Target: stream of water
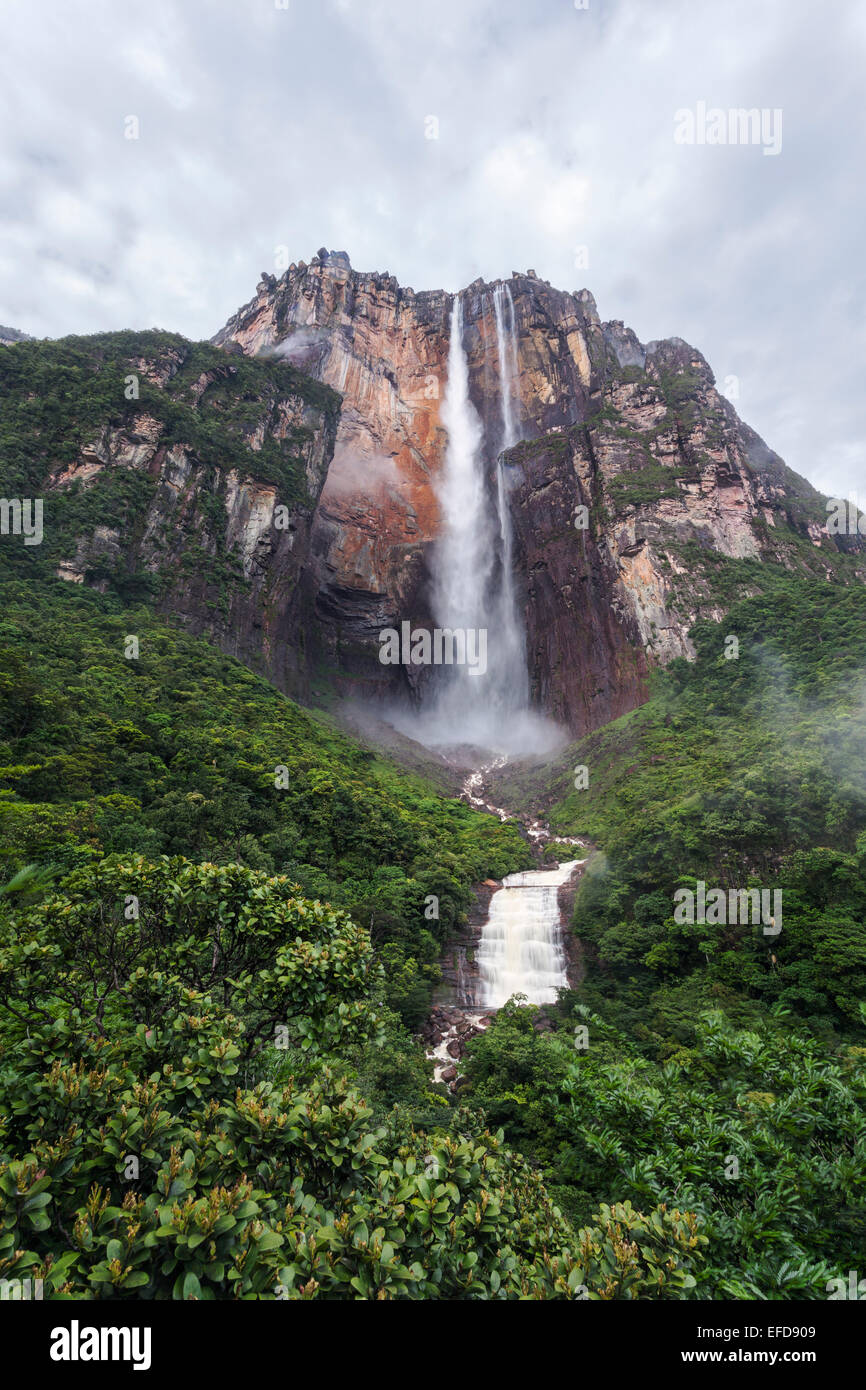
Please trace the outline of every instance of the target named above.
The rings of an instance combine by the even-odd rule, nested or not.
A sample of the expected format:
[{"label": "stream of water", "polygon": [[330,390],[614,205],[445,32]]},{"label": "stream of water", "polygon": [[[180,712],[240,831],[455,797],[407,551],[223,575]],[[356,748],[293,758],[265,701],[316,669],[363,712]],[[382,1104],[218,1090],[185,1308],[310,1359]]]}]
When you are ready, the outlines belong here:
[{"label": "stream of water", "polygon": [[[434,1078],[456,1085],[459,1072],[458,1061],[467,1040],[488,1026],[491,1012],[503,1006],[514,995],[522,995],[527,1003],[538,1005],[556,1002],[558,990],[568,987],[568,963],[564,944],[559,893],[586,860],[574,857],[555,866],[506,875],[491,897],[475,953],[475,971],[463,966],[462,956],[457,982],[459,1004],[434,1009],[440,1031],[434,1032],[435,1044],[427,1053],[435,1061]],[[508,812],[485,797],[485,778],[508,761],[503,754],[466,776],[462,794],[470,803],[505,820],[510,818]],[[523,818],[525,832],[540,849],[553,837],[548,825],[532,816]],[[585,842],[576,837],[556,837],[559,842],[586,848]]]},{"label": "stream of water", "polygon": [[478,1004],[485,1009],[502,1007],[514,994],[522,993],[530,1004],[555,1003],[558,990],[567,987],[566,956],[563,947],[558,892],[582,861],[570,860],[555,869],[520,872],[507,876],[492,897],[476,954],[479,971]]}]

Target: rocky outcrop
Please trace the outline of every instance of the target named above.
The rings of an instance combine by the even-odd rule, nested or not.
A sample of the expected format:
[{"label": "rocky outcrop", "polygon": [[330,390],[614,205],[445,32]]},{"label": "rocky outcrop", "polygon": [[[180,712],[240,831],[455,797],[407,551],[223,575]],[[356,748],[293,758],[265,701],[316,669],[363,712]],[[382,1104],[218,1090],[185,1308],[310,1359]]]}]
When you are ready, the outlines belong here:
[{"label": "rocky outcrop", "polygon": [[31,336],[19,330],[10,327],[0,326],[0,345],[12,345],[19,342],[32,341]]},{"label": "rocky outcrop", "polygon": [[721,619],[730,597],[719,584],[719,558],[773,563],[827,577],[866,578],[842,552],[863,550],[826,535],[824,498],[789,470],[737,416],[731,404],[717,392],[711,371],[702,356],[679,339],[643,346],[619,323],[602,329],[609,355],[600,382],[581,421],[519,445],[507,454],[518,561],[525,579],[528,658],[536,702],[576,732],[588,731],[629,710],[643,698],[649,666],[695,654],[687,631],[698,617]]},{"label": "rocky outcrop", "polygon": [[496,880],[490,880],[475,886],[473,901],[469,909],[465,923],[454,933],[443,949],[439,962],[442,979],[436,990],[437,1004],[446,1007],[454,1007],[464,1010],[473,1007],[478,988],[478,970],[476,954],[483,926],[487,919],[491,898],[500,886]]},{"label": "rocky outcrop", "polygon": [[407,667],[386,674],[377,659],[379,630],[403,619],[422,624],[427,620],[425,551],[436,534],[439,520],[434,481],[441,467],[446,437],[438,419],[448,342],[443,328],[450,300],[443,292],[416,294],[387,274],[361,274],[351,269],[346,255],[323,250],[309,264],[292,265],[279,281],[263,274],[254,300],[238,312],[214,340],[219,345],[239,344],[247,354],[281,357],[337,389],[343,398],[333,461],[316,512],[312,543],[320,647],[315,656],[329,667],[336,687],[342,694],[363,693],[409,679]]},{"label": "rocky outcrop", "polygon": [[312,587],[311,532],[315,509],[333,454],[340,397],[285,363],[254,361],[157,332],[107,335],[38,346],[41,354],[55,355],[68,371],[71,357],[79,382],[74,401],[62,394],[63,373],[57,370],[58,396],[40,403],[51,426],[34,431],[42,452],[40,492],[45,496],[45,538],[36,562],[61,579],[148,600],[299,698],[310,698],[315,593]]},{"label": "rocky outcrop", "polygon": [[[726,600],[708,558],[754,559],[838,574],[842,551],[860,546],[827,536],[823,500],[739,420],[700,353],[678,339],[643,345],[622,322],[601,322],[591,293],[557,291],[530,271],[509,280],[516,338],[518,415],[524,442],[505,456],[515,537],[516,585],[524,610],[533,701],[580,734],[638,704],[650,666],[692,653],[687,630],[697,616],[721,616]],[[382,668],[376,660],[378,631],[407,618],[414,625],[429,623],[429,551],[440,525],[435,491],[446,442],[438,412],[445,387],[451,295],[401,288],[390,275],[356,273],[345,255],[321,250],[310,262],[293,264],[279,279],[263,274],[255,298],[232,318],[214,342],[252,354],[283,355],[343,395],[334,459],[314,516],[311,545],[320,661],[341,693],[419,694],[420,667],[407,691],[410,667]],[[491,476],[502,441],[493,286],[479,280],[463,291],[464,336],[473,402],[484,422]]]}]

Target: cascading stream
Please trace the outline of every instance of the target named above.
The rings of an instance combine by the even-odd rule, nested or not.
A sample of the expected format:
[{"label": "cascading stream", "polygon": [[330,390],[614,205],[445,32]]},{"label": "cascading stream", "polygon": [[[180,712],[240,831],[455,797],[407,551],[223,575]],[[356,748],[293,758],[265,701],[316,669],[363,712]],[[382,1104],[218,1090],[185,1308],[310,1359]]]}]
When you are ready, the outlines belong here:
[{"label": "cascading stream", "polygon": [[558,990],[567,986],[566,959],[562,944],[558,892],[581,861],[575,860],[561,864],[556,870],[539,870],[513,874],[506,877],[501,888],[492,897],[476,955],[479,972],[478,1005],[483,1008],[500,1008],[515,993],[523,994],[531,1004],[555,1003]]},{"label": "cascading stream", "polygon": [[[559,864],[556,868],[521,872],[506,877],[491,897],[474,958],[475,969],[467,968],[462,955],[457,962],[456,1003],[438,1003],[432,1011],[428,1036],[433,1044],[426,1053],[434,1062],[434,1080],[444,1080],[453,1091],[459,1083],[459,1062],[468,1039],[487,1028],[493,1012],[517,994],[535,1006],[555,1002],[559,990],[568,986],[568,966],[564,945],[558,892],[586,862],[586,857]],[[505,765],[507,758],[503,756],[467,775],[462,793],[470,803],[504,819],[512,819],[511,814],[485,797],[485,776]],[[523,818],[529,835],[538,843],[553,838],[549,826],[534,818]],[[572,836],[562,841],[587,849],[586,842]]]}]

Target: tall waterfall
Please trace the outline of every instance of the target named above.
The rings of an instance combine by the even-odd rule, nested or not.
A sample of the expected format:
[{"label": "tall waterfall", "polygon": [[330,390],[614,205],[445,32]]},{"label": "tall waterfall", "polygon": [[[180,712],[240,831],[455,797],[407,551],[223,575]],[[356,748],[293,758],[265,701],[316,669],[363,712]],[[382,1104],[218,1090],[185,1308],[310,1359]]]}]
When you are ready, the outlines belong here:
[{"label": "tall waterfall", "polygon": [[441,421],[447,433],[447,446],[437,491],[441,515],[440,534],[431,551],[431,607],[434,629],[471,633],[476,652],[480,633],[484,634],[486,670],[478,662],[445,664],[433,672],[420,716],[392,715],[394,724],[431,745],[468,745],[502,752],[543,751],[558,742],[561,734],[546,719],[530,710],[525,642],[514,576],[514,546],[506,473],[498,456],[521,437],[516,405],[518,361],[514,306],[509,288],[499,285],[491,296],[496,328],[496,368],[499,402],[499,425],[485,427],[471,399],[469,365],[464,338],[463,300],[455,294],[450,313],[446,387],[441,406]]},{"label": "tall waterfall", "polygon": [[513,563],[513,530],[505,467],[500,454],[518,442],[520,436],[514,398],[517,391],[518,359],[514,306],[510,288],[505,284],[498,284],[494,291],[494,310],[496,327],[500,408],[502,430],[496,466],[498,515],[501,546],[501,581],[499,599],[503,659],[515,703],[525,709],[528,705],[528,676],[526,668],[524,633],[519,614]]},{"label": "tall waterfall", "polygon": [[[505,535],[511,537],[504,486],[493,497],[488,479],[489,446],[482,423],[469,395],[469,367],[464,341],[462,299],[455,295],[451,309],[447,385],[440,416],[449,437],[437,495],[442,513],[442,531],[432,556],[432,609],[436,626],[449,629],[483,630],[486,635],[487,669],[482,675],[460,666],[437,672],[432,714],[437,731],[436,741],[496,746],[508,737],[507,722],[527,706],[527,685],[523,644],[515,613],[513,583],[509,554],[509,592],[505,596],[501,582]],[[506,380],[507,368],[500,364],[500,381]]]},{"label": "tall waterfall", "polygon": [[503,885],[491,898],[487,921],[484,925],[476,955],[479,972],[478,1006],[489,1008],[500,1008],[515,993],[524,993],[531,1004],[554,1003],[559,989],[567,986],[566,962],[561,940],[558,890],[569,878],[580,861],[570,861],[553,870],[542,870],[511,874],[503,880]]},{"label": "tall waterfall", "polygon": [[[447,385],[440,416],[449,437],[438,496],[444,522],[434,558],[433,613],[439,626],[464,628],[487,627],[486,597],[494,559],[489,509],[482,458],[483,432],[481,421],[470,400],[468,363],[463,343],[463,314],[461,297],[455,296],[451,311]],[[455,669],[453,682],[468,696],[472,686],[485,677],[470,677],[465,669]]]}]

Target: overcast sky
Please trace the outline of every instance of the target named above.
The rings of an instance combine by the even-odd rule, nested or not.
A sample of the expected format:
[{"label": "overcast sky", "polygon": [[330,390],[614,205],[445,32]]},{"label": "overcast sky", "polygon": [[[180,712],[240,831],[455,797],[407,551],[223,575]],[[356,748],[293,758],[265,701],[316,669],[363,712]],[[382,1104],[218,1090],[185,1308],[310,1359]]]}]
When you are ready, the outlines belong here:
[{"label": "overcast sky", "polygon": [[[0,0],[3,39],[0,54],[0,322],[40,336],[154,325],[208,338],[253,291],[261,270],[277,271],[275,247],[308,261],[320,245],[347,251],[356,269],[391,271],[404,285],[451,289],[529,268],[563,289],[591,288],[603,318],[624,319],[643,340],[678,335],[702,350],[722,385],[728,377],[738,410],[793,467],[830,495],[856,493],[865,504],[863,179],[866,4],[852,0],[607,0],[442,0],[286,0],[122,0]],[[678,144],[676,113],[700,107],[781,110],[781,150],[767,155],[763,144]],[[139,139],[125,139],[129,116],[138,117]]]}]

